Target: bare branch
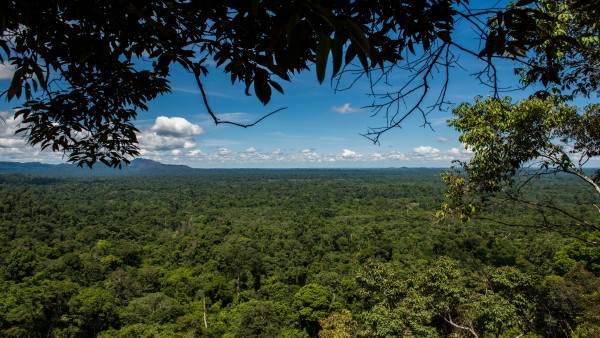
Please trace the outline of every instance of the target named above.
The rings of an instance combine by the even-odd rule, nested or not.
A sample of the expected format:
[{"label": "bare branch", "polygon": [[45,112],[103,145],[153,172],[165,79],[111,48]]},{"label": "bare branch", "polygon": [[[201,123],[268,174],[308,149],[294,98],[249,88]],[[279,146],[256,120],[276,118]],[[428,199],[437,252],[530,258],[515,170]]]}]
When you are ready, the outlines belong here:
[{"label": "bare branch", "polygon": [[246,128],[254,126],[262,121],[268,117],[277,113],[288,108],[286,107],[279,108],[263,116],[257,120],[252,123],[246,124],[239,123],[231,121],[224,121],[218,118],[210,106],[208,100],[207,96],[200,78],[201,72],[198,65],[194,65],[190,68],[192,68],[196,82],[198,86],[202,96],[203,102],[209,114],[212,118],[215,124],[215,125],[224,124],[234,125],[239,127]]},{"label": "bare branch", "polygon": [[[529,205],[537,208],[541,211],[543,218],[545,215],[541,209],[547,209],[552,210],[570,218],[574,220],[579,223],[572,224],[573,226],[586,227],[590,227],[595,229],[600,230],[599,226],[580,218],[565,210],[564,209],[552,204],[548,204],[530,201],[519,197],[507,191],[504,191],[508,199],[517,202]],[[548,225],[552,223],[547,222]]]},{"label": "bare branch", "polygon": [[453,322],[451,317],[449,315],[448,318],[444,317],[444,320],[449,324],[456,328],[470,332],[475,338],[477,338],[479,337],[475,331],[472,327],[467,327],[459,325]]}]

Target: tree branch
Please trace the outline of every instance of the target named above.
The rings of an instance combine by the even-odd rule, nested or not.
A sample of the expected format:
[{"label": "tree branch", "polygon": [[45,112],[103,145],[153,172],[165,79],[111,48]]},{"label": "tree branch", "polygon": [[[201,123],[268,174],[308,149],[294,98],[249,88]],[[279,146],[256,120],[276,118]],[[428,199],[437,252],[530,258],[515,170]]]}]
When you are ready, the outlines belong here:
[{"label": "tree branch", "polygon": [[210,106],[208,100],[207,96],[200,78],[201,74],[201,70],[199,69],[199,65],[195,64],[191,66],[193,71],[195,79],[201,93],[204,105],[215,124],[215,125],[224,124],[234,125],[239,127],[246,128],[254,126],[262,121],[268,117],[277,113],[283,110],[288,109],[286,107],[279,108],[263,116],[252,123],[246,124],[239,123],[231,121],[224,121],[218,118]]},{"label": "tree branch", "polygon": [[467,327],[459,325],[453,322],[451,317],[449,315],[448,318],[444,317],[444,320],[451,325],[456,328],[468,331],[469,332],[476,338],[478,338],[479,337],[475,331],[472,327]]}]

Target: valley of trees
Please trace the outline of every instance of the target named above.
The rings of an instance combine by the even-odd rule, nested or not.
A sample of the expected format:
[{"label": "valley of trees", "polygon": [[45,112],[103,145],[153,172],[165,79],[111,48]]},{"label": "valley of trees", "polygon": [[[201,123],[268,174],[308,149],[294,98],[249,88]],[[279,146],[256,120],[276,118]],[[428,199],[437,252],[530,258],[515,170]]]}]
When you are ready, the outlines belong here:
[{"label": "valley of trees", "polygon": [[[385,169],[377,170],[205,170],[191,175],[149,176],[44,177],[15,174],[0,175],[0,337],[582,337],[600,337],[600,232],[591,227],[540,227],[540,215],[527,206],[496,200],[488,205],[482,219],[465,223],[441,222],[435,212],[444,202],[445,185],[435,169]],[[597,202],[595,194],[583,189],[575,176],[540,176],[522,194],[538,201],[543,195],[598,226],[597,213],[586,208]],[[511,227],[487,219],[510,219]],[[562,214],[542,215],[560,221]]]}]

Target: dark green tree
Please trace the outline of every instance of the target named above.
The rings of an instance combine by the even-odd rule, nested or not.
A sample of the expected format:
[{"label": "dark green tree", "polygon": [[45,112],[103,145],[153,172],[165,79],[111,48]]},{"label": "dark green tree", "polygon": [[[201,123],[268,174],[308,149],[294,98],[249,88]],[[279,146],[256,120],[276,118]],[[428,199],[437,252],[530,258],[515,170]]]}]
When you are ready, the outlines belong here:
[{"label": "dark green tree", "polygon": [[94,287],[80,289],[80,292],[72,297],[69,302],[70,312],[73,318],[74,323],[79,329],[78,336],[85,337],[95,337],[100,331],[105,330],[118,324],[118,304],[116,299],[106,290]]}]

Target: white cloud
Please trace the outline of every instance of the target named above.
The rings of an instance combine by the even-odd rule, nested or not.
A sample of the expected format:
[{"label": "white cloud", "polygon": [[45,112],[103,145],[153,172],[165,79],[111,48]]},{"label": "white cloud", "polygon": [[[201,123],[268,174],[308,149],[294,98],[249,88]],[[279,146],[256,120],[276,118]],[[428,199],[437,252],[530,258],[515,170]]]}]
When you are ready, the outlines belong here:
[{"label": "white cloud", "polygon": [[230,149],[226,148],[219,148],[218,151],[218,155],[221,156],[227,156],[232,154],[232,151]]},{"label": "white cloud", "polygon": [[[453,159],[466,160],[472,156],[472,151],[462,147],[445,149],[424,145],[414,148],[411,152],[390,151],[362,152],[342,147],[340,152],[328,153],[312,148],[297,150],[274,148],[265,150],[249,145],[242,147],[222,141],[215,147],[198,146],[194,138],[200,131],[183,118],[159,118],[152,127],[138,134],[141,156],[166,163],[179,163],[199,167],[358,167],[418,165],[427,166],[448,166]],[[38,147],[30,147],[21,136],[14,136],[15,130],[19,128],[19,121],[13,118],[13,114],[6,112],[0,112],[0,116],[4,118],[4,122],[0,121],[0,160],[28,162],[35,161],[51,163],[66,162],[61,153],[54,153],[47,151],[40,151]]]},{"label": "white cloud", "polygon": [[176,92],[179,92],[189,94],[201,94],[201,92],[199,89],[195,88],[184,87],[180,87],[174,86],[176,87],[172,87],[172,90]]},{"label": "white cloud", "polygon": [[440,150],[436,148],[434,148],[430,146],[420,146],[418,147],[413,149],[413,153],[419,155],[425,155],[436,154],[440,152]]},{"label": "white cloud", "polygon": [[7,112],[0,112],[0,160],[5,161],[30,162],[57,163],[64,162],[62,153],[55,153],[50,150],[43,151],[37,146],[32,146],[27,143],[22,134],[15,135],[16,130],[22,127],[20,119],[15,119],[14,114]]},{"label": "white cloud", "polygon": [[243,112],[233,112],[229,113],[217,114],[216,116],[219,120],[237,123],[241,123],[250,122],[252,117],[248,114]]},{"label": "white cloud", "polygon": [[410,160],[426,161],[440,161],[463,160],[467,160],[472,156],[473,152],[465,148],[454,148],[443,150],[438,149],[430,146],[421,146],[413,149],[409,156]]},{"label": "white cloud", "polygon": [[200,126],[191,123],[185,119],[180,117],[172,117],[158,116],[153,126],[148,130],[138,134],[139,145],[142,152],[142,156],[158,156],[164,152],[168,152],[176,156],[182,153],[181,149],[188,149],[193,150],[197,145],[193,137],[203,134],[203,130]]},{"label": "white cloud", "polygon": [[206,155],[203,151],[199,149],[195,149],[187,153],[186,156],[191,157],[198,157],[204,155]]},{"label": "white cloud", "polygon": [[450,139],[446,137],[441,136],[437,138],[438,142],[443,143],[449,142],[450,140]]},{"label": "white cloud", "polygon": [[189,149],[195,147],[196,145],[192,138],[185,137],[163,136],[157,134],[153,132],[145,132],[138,134],[139,144],[141,149],[158,151],[163,150],[171,150],[179,148],[184,148]]},{"label": "white cloud", "polygon": [[178,117],[171,117],[159,116],[150,130],[161,136],[186,137],[200,135],[204,133],[203,129],[199,125],[193,124],[188,121],[184,118]]},{"label": "white cloud", "polygon": [[400,152],[396,151],[391,151],[386,154],[385,154],[384,158],[386,159],[398,161],[406,161],[410,159],[404,154]]},{"label": "white cloud", "polygon": [[351,150],[345,149],[342,150],[342,155],[340,155],[344,158],[353,158],[357,157],[358,154],[355,152]]},{"label": "white cloud", "polygon": [[351,107],[351,104],[349,103],[345,103],[345,104],[339,107],[335,106],[331,108],[332,111],[341,114],[348,114],[355,113],[364,112],[364,109]]},{"label": "white cloud", "polygon": [[218,147],[236,145],[240,143],[238,141],[223,139],[204,139],[199,142],[204,146],[207,147]]},{"label": "white cloud", "polygon": [[8,80],[12,79],[15,69],[13,65],[6,64],[4,63],[0,63],[0,80]]}]

